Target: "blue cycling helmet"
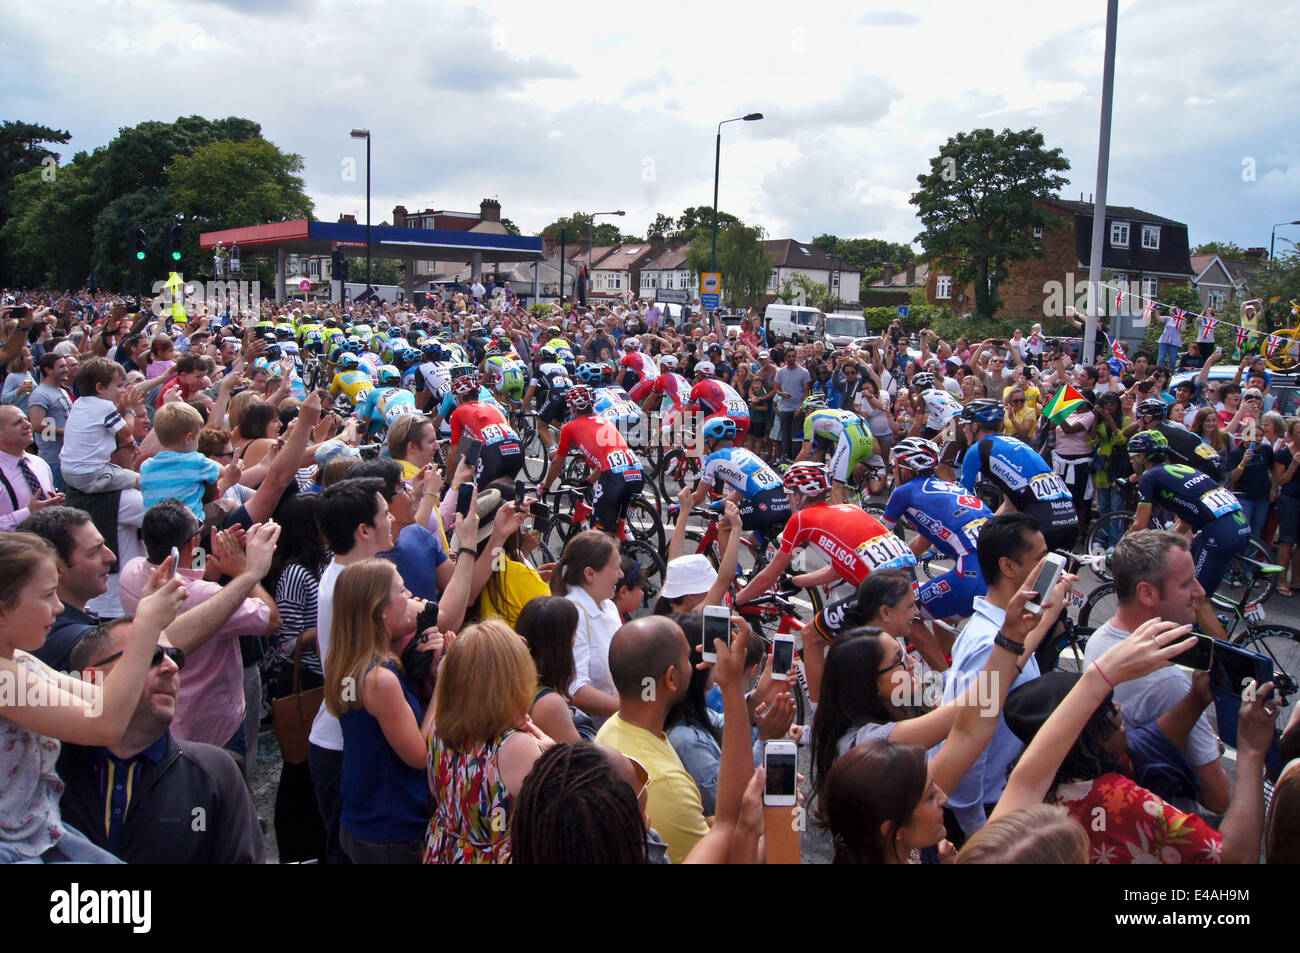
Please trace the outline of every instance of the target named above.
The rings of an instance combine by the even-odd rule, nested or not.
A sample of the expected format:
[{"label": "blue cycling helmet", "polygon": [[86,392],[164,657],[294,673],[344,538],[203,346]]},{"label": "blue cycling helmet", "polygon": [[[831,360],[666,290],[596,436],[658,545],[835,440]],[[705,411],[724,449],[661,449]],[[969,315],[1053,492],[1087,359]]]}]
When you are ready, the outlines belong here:
[{"label": "blue cycling helmet", "polygon": [[344,346],[337,346],[330,351],[329,358],[329,362],[332,364],[338,365],[344,353],[346,353]]},{"label": "blue cycling helmet", "polygon": [[594,363],[588,362],[579,366],[577,370],[576,375],[583,383],[592,386],[598,386],[604,381],[604,369],[602,365]]},{"label": "blue cycling helmet", "polygon": [[734,440],[738,433],[738,429],[734,421],[726,417],[717,417],[705,422],[701,431],[703,439],[707,441],[720,440]]},{"label": "blue cycling helmet", "polygon": [[445,351],[441,342],[435,339],[425,340],[420,349],[423,354],[431,360],[437,360],[441,358],[445,355]]},{"label": "blue cycling helmet", "polygon": [[398,368],[392,365],[387,364],[379,367],[377,375],[379,385],[393,385],[400,384],[401,378],[401,373]]},{"label": "blue cycling helmet", "polygon": [[337,362],[339,366],[346,370],[354,370],[361,366],[357,356],[349,351],[342,354]]},{"label": "blue cycling helmet", "polygon": [[962,409],[960,416],[963,421],[974,422],[989,426],[1000,427],[1005,419],[1005,408],[1000,402],[992,398],[978,398],[966,404]]}]

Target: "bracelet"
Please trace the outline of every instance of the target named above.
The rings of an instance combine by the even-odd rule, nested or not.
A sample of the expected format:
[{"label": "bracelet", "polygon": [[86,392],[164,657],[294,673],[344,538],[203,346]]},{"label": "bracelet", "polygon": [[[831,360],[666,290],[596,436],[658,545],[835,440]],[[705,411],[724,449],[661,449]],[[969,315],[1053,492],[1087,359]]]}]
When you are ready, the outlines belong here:
[{"label": "bracelet", "polygon": [[1003,648],[1017,656],[1024,654],[1025,646],[1023,643],[1018,643],[1008,638],[999,630],[994,639],[994,645]]},{"label": "bracelet", "polygon": [[458,549],[457,556],[467,552],[470,553],[473,557],[477,558],[477,550],[473,548],[467,546],[463,546]]},{"label": "bracelet", "polygon": [[1103,679],[1109,685],[1112,690],[1114,690],[1115,686],[1100,667],[1095,660],[1092,664],[1095,669],[1096,669]]}]

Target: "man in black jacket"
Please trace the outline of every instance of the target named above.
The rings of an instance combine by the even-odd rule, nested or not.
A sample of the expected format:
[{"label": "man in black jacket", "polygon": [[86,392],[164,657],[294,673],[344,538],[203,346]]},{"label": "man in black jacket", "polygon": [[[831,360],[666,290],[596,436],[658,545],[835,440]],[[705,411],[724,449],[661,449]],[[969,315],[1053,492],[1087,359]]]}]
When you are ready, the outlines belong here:
[{"label": "man in black jacket", "polygon": [[[238,766],[228,752],[209,744],[174,740],[168,730],[175,713],[183,655],[162,635],[141,698],[119,744],[106,748],[64,744],[56,769],[66,785],[61,801],[62,817],[98,845],[130,863],[199,864],[218,863],[265,863],[265,844],[254,807]],[[125,646],[129,619],[117,619],[91,629],[72,652],[72,666],[87,678],[107,676]]]}]

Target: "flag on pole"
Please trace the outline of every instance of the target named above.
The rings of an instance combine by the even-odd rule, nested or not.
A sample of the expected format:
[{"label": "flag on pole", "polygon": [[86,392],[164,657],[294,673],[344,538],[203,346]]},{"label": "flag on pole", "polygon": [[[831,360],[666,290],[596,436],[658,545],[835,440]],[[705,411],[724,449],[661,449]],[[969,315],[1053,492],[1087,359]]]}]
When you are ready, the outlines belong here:
[{"label": "flag on pole", "polygon": [[1244,348],[1247,340],[1251,333],[1249,329],[1238,326],[1235,331],[1235,338],[1238,349]]},{"label": "flag on pole", "polygon": [[1186,313],[1182,308],[1174,307],[1170,310],[1170,315],[1176,328],[1181,331],[1184,327],[1186,317]]},{"label": "flag on pole", "polygon": [[1056,394],[1048,403],[1043,411],[1043,416],[1055,424],[1059,425],[1065,422],[1069,416],[1086,405],[1086,401],[1080,393],[1068,384],[1063,384]]}]

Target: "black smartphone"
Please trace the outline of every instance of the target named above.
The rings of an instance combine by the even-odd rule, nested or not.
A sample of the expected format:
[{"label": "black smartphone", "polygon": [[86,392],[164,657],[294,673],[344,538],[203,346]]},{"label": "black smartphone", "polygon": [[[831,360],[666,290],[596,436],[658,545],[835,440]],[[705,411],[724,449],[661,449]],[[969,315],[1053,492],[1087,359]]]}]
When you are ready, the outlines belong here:
[{"label": "black smartphone", "polygon": [[11,311],[9,316],[17,320],[21,320],[27,316],[30,310],[29,306],[23,305],[21,306],[15,306]]},{"label": "black smartphone", "polygon": [[530,504],[529,511],[531,516],[541,519],[550,519],[552,515],[551,509],[545,504],[539,501],[536,501]]},{"label": "black smartphone", "polygon": [[479,460],[482,447],[482,441],[476,438],[467,436],[462,442],[461,450],[461,454],[467,466],[476,471]]},{"label": "black smartphone", "polygon": [[524,481],[516,480],[515,485],[515,504],[516,510],[522,509],[526,492],[526,487]]},{"label": "black smartphone", "polygon": [[1197,641],[1193,647],[1170,659],[1170,664],[1201,672],[1208,672],[1213,664],[1215,640],[1209,636],[1198,633],[1192,633]]},{"label": "black smartphone", "polygon": [[456,506],[456,512],[463,516],[468,516],[475,487],[473,483],[462,483],[459,488]]},{"label": "black smartphone", "polygon": [[426,630],[432,627],[436,627],[438,619],[438,605],[429,601],[417,616],[416,629],[416,638],[421,637]]}]

